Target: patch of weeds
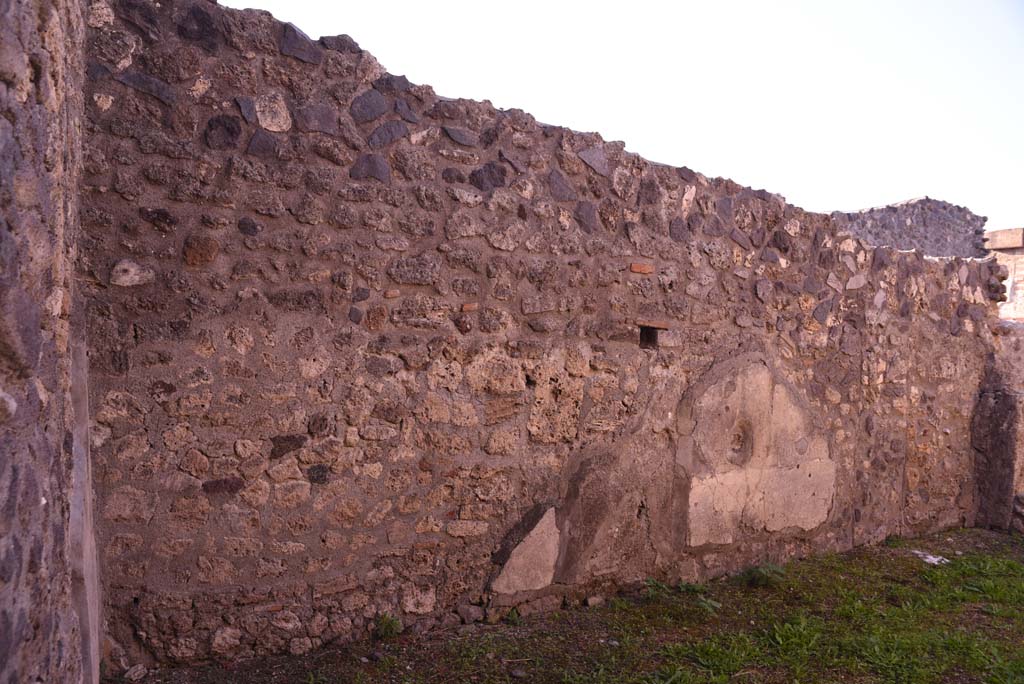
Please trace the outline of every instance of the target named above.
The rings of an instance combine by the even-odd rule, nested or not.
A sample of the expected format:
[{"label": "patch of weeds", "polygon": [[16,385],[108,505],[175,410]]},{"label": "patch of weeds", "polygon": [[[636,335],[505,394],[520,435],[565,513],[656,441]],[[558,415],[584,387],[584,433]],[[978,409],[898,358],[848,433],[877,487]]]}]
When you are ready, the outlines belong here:
[{"label": "patch of weeds", "polygon": [[398,659],[392,655],[386,655],[377,660],[377,668],[384,672],[388,672],[398,667]]},{"label": "patch of weeds", "polygon": [[993,617],[1013,619],[1017,617],[1020,613],[1019,609],[1011,606],[993,605],[985,604],[980,607],[981,612],[985,614]]},{"label": "patch of weeds", "polygon": [[701,669],[713,675],[731,676],[759,657],[761,652],[759,646],[747,633],[717,635],[696,644],[676,644],[664,647],[660,654],[670,661],[688,660]]},{"label": "patch of weeds", "polygon": [[707,683],[712,684],[723,684],[728,681],[728,676],[716,676],[710,680],[691,671],[677,666],[667,666],[660,669],[641,680],[641,684],[696,684],[698,683],[703,684]]},{"label": "patch of weeds", "polygon": [[522,619],[516,608],[512,608],[506,615],[504,618],[504,623],[515,626],[521,625]]},{"label": "patch of weeds", "polygon": [[972,635],[960,630],[955,631],[944,635],[939,646],[945,657],[971,671],[984,671],[998,654]]},{"label": "patch of weeds", "polygon": [[[596,669],[586,672],[579,672],[575,670],[569,671],[563,670],[558,684],[624,684],[621,676],[609,670],[603,665],[598,665]],[[630,682],[635,682],[635,679],[631,679]]]},{"label": "patch of weeds", "polygon": [[782,567],[772,564],[767,564],[746,569],[736,577],[736,581],[749,587],[776,587],[781,583],[785,576],[785,571]]},{"label": "patch of weeds", "polygon": [[896,536],[890,535],[885,539],[883,543],[885,547],[892,548],[900,548],[906,545],[906,541]]},{"label": "patch of weeds", "polygon": [[909,604],[918,610],[947,611],[963,604],[987,604],[991,607],[1002,606],[1024,606],[1024,564],[1008,558],[971,555],[956,559],[949,563],[927,569],[920,575],[925,587]]},{"label": "patch of weeds", "polygon": [[677,586],[678,591],[683,594],[699,595],[707,593],[707,589],[705,585],[686,582],[680,582]]},{"label": "patch of weeds", "polygon": [[987,676],[985,680],[987,684],[1024,684],[1024,656],[1011,660],[1005,660],[999,655],[995,655],[989,662],[987,666]]},{"label": "patch of weeds", "polygon": [[719,602],[711,598],[704,595],[699,595],[696,600],[696,605],[708,613],[713,614],[722,608],[722,604]]},{"label": "patch of weeds", "polygon": [[780,662],[788,666],[798,676],[802,675],[810,664],[813,656],[817,655],[822,640],[823,628],[821,621],[809,618],[805,615],[799,615],[783,623],[775,623],[766,633],[765,640]]},{"label": "patch of weeds", "polygon": [[838,603],[834,609],[835,616],[848,621],[854,626],[863,625],[877,617],[877,610],[875,605],[868,599],[864,597],[858,592],[843,588],[838,591]]},{"label": "patch of weeds", "polygon": [[381,640],[388,640],[398,636],[403,631],[404,627],[399,619],[385,612],[381,613],[377,616],[374,630],[374,635]]},{"label": "patch of weeds", "polygon": [[302,684],[327,684],[327,678],[322,672],[318,671],[319,672],[312,672],[308,673],[306,678]]},{"label": "patch of weeds", "polygon": [[610,610],[618,612],[628,611],[631,607],[631,604],[625,599],[618,596],[613,596],[608,602],[608,606]]},{"label": "patch of weeds", "polygon": [[669,586],[662,582],[652,578],[645,579],[644,590],[644,597],[650,600],[666,598],[671,592]]},{"label": "patch of weeds", "polygon": [[932,681],[940,670],[945,669],[936,658],[939,654],[934,652],[934,657],[930,657],[927,638],[922,635],[900,633],[880,626],[873,631],[853,640],[851,645],[853,655],[857,662],[873,672],[887,682],[894,682],[902,684],[921,684]]}]

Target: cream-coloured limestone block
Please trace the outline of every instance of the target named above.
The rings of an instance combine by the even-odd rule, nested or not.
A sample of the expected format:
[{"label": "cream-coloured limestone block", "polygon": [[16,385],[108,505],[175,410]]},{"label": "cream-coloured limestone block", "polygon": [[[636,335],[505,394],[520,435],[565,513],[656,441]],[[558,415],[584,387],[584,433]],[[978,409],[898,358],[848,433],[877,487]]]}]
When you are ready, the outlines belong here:
[{"label": "cream-coloured limestone block", "polygon": [[492,584],[492,588],[495,592],[503,594],[512,594],[522,591],[538,590],[550,585],[553,580],[558,556],[560,535],[557,525],[555,509],[550,508],[524,539],[513,550],[498,577]]}]

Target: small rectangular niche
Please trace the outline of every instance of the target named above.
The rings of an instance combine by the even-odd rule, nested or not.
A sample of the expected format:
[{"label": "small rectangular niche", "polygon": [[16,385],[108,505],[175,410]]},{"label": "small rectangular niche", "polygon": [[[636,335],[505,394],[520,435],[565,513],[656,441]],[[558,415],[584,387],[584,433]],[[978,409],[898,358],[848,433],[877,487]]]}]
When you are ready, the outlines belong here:
[{"label": "small rectangular niche", "polygon": [[658,349],[658,340],[659,328],[645,325],[639,325],[639,345],[641,349]]}]

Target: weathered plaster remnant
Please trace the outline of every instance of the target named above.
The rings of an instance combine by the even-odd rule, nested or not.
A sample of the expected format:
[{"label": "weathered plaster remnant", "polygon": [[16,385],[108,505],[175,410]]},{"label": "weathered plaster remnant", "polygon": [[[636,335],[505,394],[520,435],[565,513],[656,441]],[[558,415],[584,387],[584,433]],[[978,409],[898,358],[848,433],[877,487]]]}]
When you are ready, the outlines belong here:
[{"label": "weathered plaster remnant", "polygon": [[778,531],[793,527],[809,531],[826,521],[833,500],[836,472],[825,437],[812,429],[813,422],[784,383],[775,381],[766,363],[755,361],[723,377],[700,394],[690,406],[679,411],[683,444],[678,458],[696,473],[690,485],[689,512],[689,544],[696,547],[705,544],[729,544],[744,537],[744,532]]}]

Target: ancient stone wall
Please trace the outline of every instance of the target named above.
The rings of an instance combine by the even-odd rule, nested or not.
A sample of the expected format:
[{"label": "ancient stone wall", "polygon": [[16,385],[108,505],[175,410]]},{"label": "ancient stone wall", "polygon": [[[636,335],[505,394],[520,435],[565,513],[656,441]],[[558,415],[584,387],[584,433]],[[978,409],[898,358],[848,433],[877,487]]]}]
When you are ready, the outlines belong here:
[{"label": "ancient stone wall", "polygon": [[264,13],[229,11],[206,3],[122,1],[90,7],[81,279],[88,292],[94,456],[113,661],[185,661],[277,651],[303,652],[331,640],[358,637],[385,611],[419,627],[539,610],[647,577],[699,579],[759,563],[974,522],[978,506],[970,423],[992,344],[993,299],[1002,293],[998,267],[989,260],[937,259],[870,245],[839,230],[835,217],[804,212],[774,195],[643,160],[598,136],[540,124],[524,112],[444,97],[389,73],[345,36],[313,41]]},{"label": "ancient stone wall", "polygon": [[831,215],[835,224],[872,244],[889,246],[904,250],[916,249],[928,255],[939,256],[984,257],[987,253],[983,237],[986,217],[976,215],[966,208],[926,197],[886,206],[857,212],[835,212]]},{"label": "ancient stone wall", "polygon": [[1000,529],[1013,529],[1024,533],[1024,430],[1021,422],[1024,415],[1024,324],[1014,321],[995,326],[996,340],[995,352],[989,362],[974,418],[972,441],[978,455],[976,467],[979,495],[978,525]]},{"label": "ancient stone wall", "polygon": [[73,490],[84,486],[73,474],[73,413],[70,396],[71,360],[70,324],[74,298],[73,278],[78,209],[77,185],[80,165],[83,17],[78,3],[62,0],[6,0],[0,3],[0,683],[73,682],[93,676],[94,659],[83,662],[82,631],[75,610],[72,511]]},{"label": "ancient stone wall", "polygon": [[1024,320],[1024,228],[1011,228],[987,232],[984,237],[986,248],[990,250],[998,262],[1007,269],[1008,276],[1005,280],[1005,300],[999,306],[1000,316],[1005,319]]}]

